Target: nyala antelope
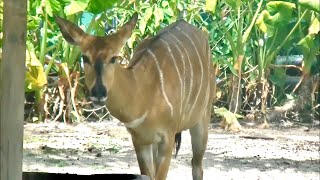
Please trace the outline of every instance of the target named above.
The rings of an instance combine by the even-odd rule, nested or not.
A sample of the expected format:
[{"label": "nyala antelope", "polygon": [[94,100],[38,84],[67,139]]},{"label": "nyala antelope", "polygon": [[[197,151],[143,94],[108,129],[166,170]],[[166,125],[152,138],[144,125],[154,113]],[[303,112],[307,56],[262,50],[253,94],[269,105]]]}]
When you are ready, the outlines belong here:
[{"label": "nyala antelope", "polygon": [[192,161],[192,174],[194,180],[203,180],[203,174],[202,162],[206,148],[208,136],[208,126],[211,113],[211,107],[215,93],[214,74],[211,62],[211,54],[207,36],[201,31],[183,20],[179,20],[163,29],[155,37],[144,40],[136,49],[127,67],[117,63],[118,56],[122,48],[130,37],[138,19],[136,12],[116,33],[102,37],[86,34],[81,28],[68,21],[56,16],[56,21],[65,40],[71,44],[79,46],[83,54],[85,77],[85,82],[90,94],[91,100],[96,104],[105,104],[112,115],[123,123],[131,135],[141,174],[149,176],[153,180],[161,180],[166,179],[175,143],[178,143],[178,151],[182,131],[189,129],[191,136],[193,156]]}]

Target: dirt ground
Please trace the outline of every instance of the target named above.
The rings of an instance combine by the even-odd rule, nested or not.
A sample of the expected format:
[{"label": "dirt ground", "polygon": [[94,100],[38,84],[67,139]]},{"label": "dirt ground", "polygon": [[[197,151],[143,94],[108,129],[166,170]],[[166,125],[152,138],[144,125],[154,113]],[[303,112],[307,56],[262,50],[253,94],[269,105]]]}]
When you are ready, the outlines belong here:
[{"label": "dirt ground", "polygon": [[[211,124],[207,149],[204,161],[204,179],[207,180],[217,179],[222,180],[236,180],[240,179],[251,180],[280,180],[289,179],[320,180],[320,159],[319,151],[320,147],[319,136],[319,127],[284,127],[277,125],[273,125],[268,129],[257,129],[248,127],[244,127],[243,131],[239,133],[233,133],[222,130],[218,125]],[[109,121],[85,123],[74,125],[68,125],[61,123],[43,123],[39,124],[29,123],[25,123],[24,140],[24,153],[23,170],[26,171],[56,172],[86,174],[115,173],[126,173],[139,174],[139,169],[129,135],[124,127],[116,120]],[[182,133],[182,144],[177,159],[172,159],[167,179],[170,180],[191,180],[191,167],[190,163],[192,155],[189,132],[186,131]]]}]

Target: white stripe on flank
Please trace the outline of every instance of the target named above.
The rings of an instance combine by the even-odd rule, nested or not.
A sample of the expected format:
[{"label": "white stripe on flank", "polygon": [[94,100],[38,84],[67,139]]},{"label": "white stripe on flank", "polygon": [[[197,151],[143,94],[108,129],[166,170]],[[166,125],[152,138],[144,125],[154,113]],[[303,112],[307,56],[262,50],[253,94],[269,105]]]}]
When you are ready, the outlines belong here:
[{"label": "white stripe on flank", "polygon": [[210,83],[208,83],[206,91],[205,98],[203,102],[202,113],[201,111],[201,116],[202,120],[204,118],[209,118],[211,117],[206,117],[206,116],[208,112],[208,106],[210,102],[209,103],[210,93]]},{"label": "white stripe on flank", "polygon": [[[172,34],[173,38],[178,42],[185,52],[186,53],[190,68],[191,75],[190,76],[190,85],[189,92],[187,97],[187,101],[186,99],[185,103],[189,103],[189,98],[190,100],[192,90],[193,82],[193,69],[192,64],[190,60],[190,58],[188,52],[185,48],[183,44],[175,35],[171,33],[169,34]],[[184,69],[186,69],[185,67]],[[185,107],[187,107],[186,105]]]},{"label": "white stripe on flank", "polygon": [[135,128],[142,124],[144,121],[148,113],[149,112],[145,112],[142,116],[138,118],[133,120],[133,121],[126,123],[123,124],[128,128]]},{"label": "white stripe on flank", "polygon": [[147,49],[147,51],[153,58],[156,64],[157,69],[158,69],[160,81],[161,91],[171,111],[171,116],[173,116],[173,107],[167,96],[165,92],[164,83],[164,81],[163,74],[158,61],[154,53],[149,49]]},{"label": "white stripe on flank", "polygon": [[[201,38],[194,33],[196,32],[192,32],[192,33],[194,36],[196,40],[199,44],[202,44],[200,39],[198,38]],[[204,44],[204,43],[203,42],[203,44]]]},{"label": "white stripe on flank", "polygon": [[203,74],[203,65],[201,61],[201,57],[200,56],[197,48],[193,41],[188,34],[187,34],[178,27],[176,27],[177,29],[189,39],[196,52],[200,66],[201,76],[199,89],[195,100],[193,104],[192,102],[192,105],[189,116],[189,118],[194,108],[195,104],[196,104],[202,88]]},{"label": "white stripe on flank", "polygon": [[[206,109],[205,111],[207,111],[207,108],[209,102],[210,96],[210,83],[209,81],[208,83],[206,93],[204,104],[205,104],[204,109]],[[210,81],[210,77],[209,80]]]},{"label": "white stripe on flank", "polygon": [[[186,69],[184,59],[184,55],[179,47],[175,42],[174,45],[178,50],[180,54],[181,58],[182,59],[180,59],[183,65],[183,91],[182,102],[184,102],[186,93]],[[172,36],[177,40],[175,41],[182,43],[174,36],[176,35],[172,34],[169,30],[168,33],[168,34]],[[182,104],[181,105],[182,107]]]},{"label": "white stripe on flank", "polygon": [[180,101],[181,99],[180,106],[180,114],[182,111],[182,106],[183,90],[183,84],[180,72],[175,59],[172,53],[172,51],[168,43],[164,40],[160,38],[159,40],[163,43],[164,43],[165,47],[167,48],[171,58],[173,62],[178,75],[178,77],[180,84],[180,98],[181,96]]}]

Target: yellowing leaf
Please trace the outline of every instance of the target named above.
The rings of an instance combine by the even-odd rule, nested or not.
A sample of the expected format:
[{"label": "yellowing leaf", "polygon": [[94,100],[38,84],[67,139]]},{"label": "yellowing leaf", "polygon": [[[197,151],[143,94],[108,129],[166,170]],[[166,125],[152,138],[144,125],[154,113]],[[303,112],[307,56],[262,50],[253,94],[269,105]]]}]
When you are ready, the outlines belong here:
[{"label": "yellowing leaf", "polygon": [[238,132],[239,131],[242,129],[240,124],[239,123],[237,119],[237,115],[240,118],[242,118],[242,116],[235,114],[227,110],[226,108],[222,107],[223,108],[218,108],[214,110],[215,114],[219,116],[223,117],[223,121],[220,122],[220,126],[226,130]]},{"label": "yellowing leaf", "polygon": [[135,32],[134,31],[129,39],[128,38],[127,44],[130,49],[132,49],[137,37],[137,33]]},{"label": "yellowing leaf", "polygon": [[28,92],[30,92],[42,89],[43,87],[47,82],[46,76],[45,74],[42,66],[30,66],[28,69],[27,73],[26,71],[25,84],[25,90]]},{"label": "yellowing leaf", "polygon": [[228,125],[229,124],[230,124],[236,121],[237,121],[237,116],[239,117],[243,117],[241,116],[231,112],[225,108],[223,107],[219,108],[218,108],[214,110],[215,114],[224,118]]},{"label": "yellowing leaf", "polygon": [[139,29],[142,35],[143,34],[144,34],[145,31],[149,20],[151,17],[153,13],[153,7],[147,7],[144,13],[143,14],[143,18],[141,19],[139,19]]},{"label": "yellowing leaf", "polygon": [[60,66],[62,69],[60,69],[64,71],[61,71],[65,73],[64,74],[69,80],[69,76],[70,72],[69,74],[68,64],[64,62],[65,63],[61,63]]},{"label": "yellowing leaf", "polygon": [[139,22],[139,27],[138,27],[142,35],[143,34],[144,34],[146,28],[147,22],[145,20],[141,19]]},{"label": "yellowing leaf", "polygon": [[28,92],[30,92],[42,89],[42,88],[47,82],[46,76],[42,65],[38,58],[36,56],[34,52],[35,51],[26,51],[26,66],[27,70],[25,76],[25,90]]},{"label": "yellowing leaf", "polygon": [[158,6],[155,6],[154,11],[155,23],[155,27],[158,27],[163,20],[164,16],[163,10],[162,9],[157,7]]},{"label": "yellowing leaf", "polygon": [[318,34],[320,30],[320,25],[319,21],[317,17],[313,17],[315,18],[313,19],[311,24],[308,30],[309,32],[309,34]]},{"label": "yellowing leaf", "polygon": [[67,16],[70,15],[74,14],[78,12],[84,11],[86,8],[88,4],[88,1],[90,0],[78,0],[76,1],[71,1],[71,3],[67,6],[66,6],[64,10]]},{"label": "yellowing leaf", "polygon": [[144,13],[143,15],[143,19],[146,21],[150,21],[149,20],[151,17],[153,13],[153,7],[148,7]]},{"label": "yellowing leaf", "polygon": [[39,60],[34,52],[35,51],[26,51],[26,66],[42,66],[41,62]]},{"label": "yellowing leaf", "polygon": [[205,10],[210,12],[215,13],[217,2],[217,0],[206,0],[205,9]]}]

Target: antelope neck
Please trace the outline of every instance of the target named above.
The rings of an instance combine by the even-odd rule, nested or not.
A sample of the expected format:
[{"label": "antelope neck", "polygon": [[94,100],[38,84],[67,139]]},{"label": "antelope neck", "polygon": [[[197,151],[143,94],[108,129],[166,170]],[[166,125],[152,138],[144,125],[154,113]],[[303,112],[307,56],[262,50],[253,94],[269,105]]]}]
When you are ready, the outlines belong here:
[{"label": "antelope neck", "polygon": [[135,104],[136,100],[135,99],[137,91],[137,83],[134,75],[132,70],[130,69],[126,69],[120,66],[121,65],[117,65],[115,66],[114,75],[114,79],[111,87],[109,88],[108,93],[107,107],[111,114],[111,115],[115,117],[122,122],[127,123],[142,115],[136,113],[135,109]]}]

